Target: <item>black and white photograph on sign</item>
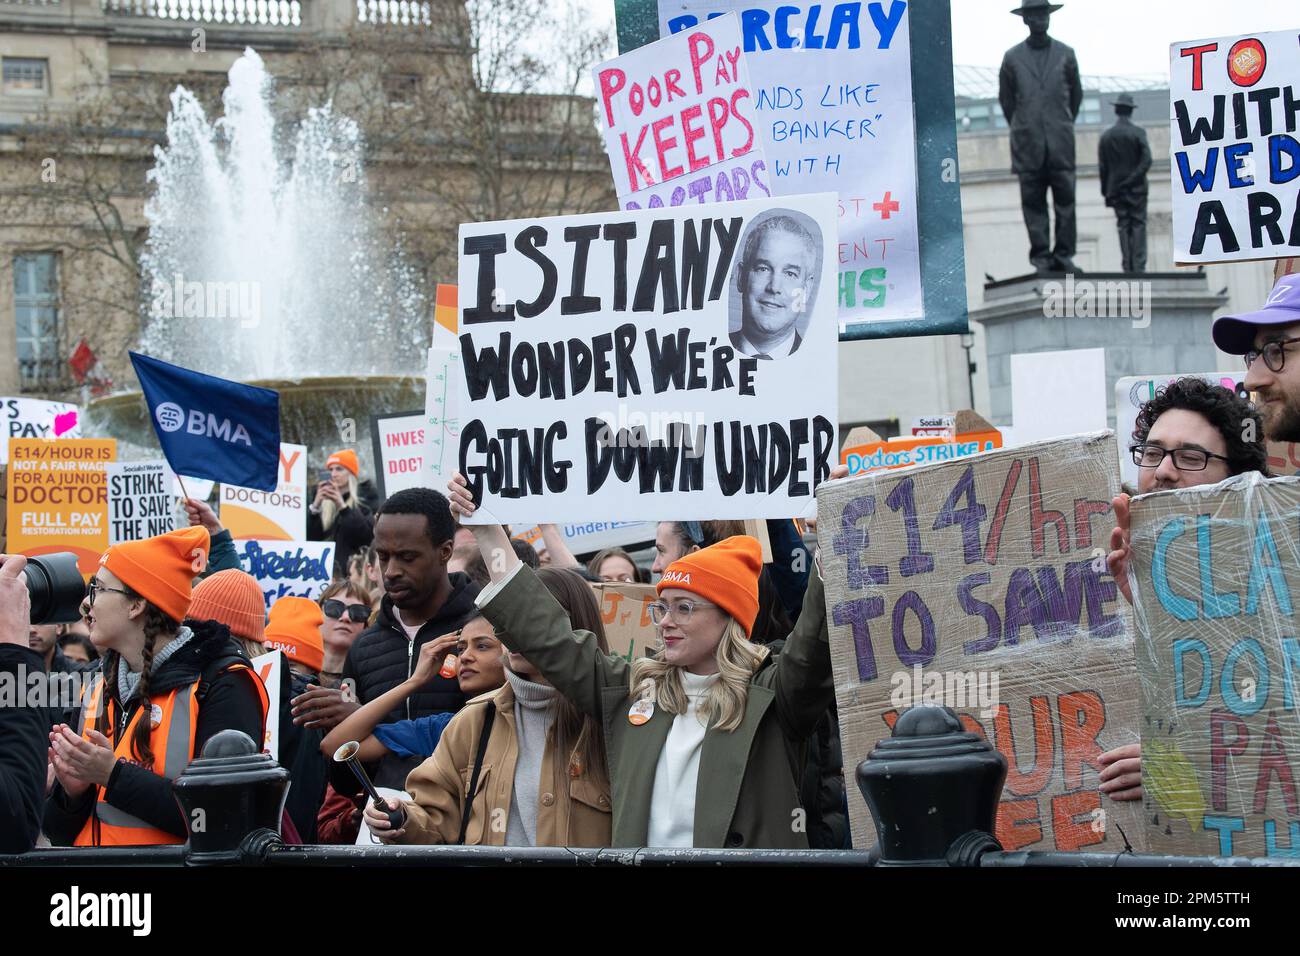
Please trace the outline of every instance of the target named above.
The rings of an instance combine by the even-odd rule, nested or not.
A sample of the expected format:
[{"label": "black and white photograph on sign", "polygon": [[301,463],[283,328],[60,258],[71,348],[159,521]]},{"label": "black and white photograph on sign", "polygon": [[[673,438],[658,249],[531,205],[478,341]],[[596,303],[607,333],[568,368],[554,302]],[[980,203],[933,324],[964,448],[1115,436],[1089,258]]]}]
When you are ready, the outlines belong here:
[{"label": "black and white photograph on sign", "polygon": [[784,359],[800,349],[814,311],[817,279],[822,273],[822,235],[817,223],[807,216],[789,208],[778,208],[750,222],[740,240],[741,255],[735,271],[735,285],[730,302],[730,341],[740,353],[762,360]]},{"label": "black and white photograph on sign", "polygon": [[[456,462],[481,506],[473,521],[575,523],[603,513],[627,521],[786,518],[811,514],[815,488],[828,477],[836,455],[837,349],[836,275],[820,267],[835,255],[837,205],[832,193],[460,226],[459,274],[462,418]],[[729,335],[733,321],[749,343],[743,348]]]}]

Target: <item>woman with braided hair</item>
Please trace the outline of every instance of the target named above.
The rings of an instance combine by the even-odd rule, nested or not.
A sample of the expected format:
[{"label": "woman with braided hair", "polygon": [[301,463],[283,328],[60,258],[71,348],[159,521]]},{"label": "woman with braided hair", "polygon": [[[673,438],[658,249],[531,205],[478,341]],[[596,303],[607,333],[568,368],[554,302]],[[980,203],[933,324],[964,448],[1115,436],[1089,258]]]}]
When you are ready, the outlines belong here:
[{"label": "woman with braided hair", "polygon": [[101,653],[100,668],[83,693],[79,731],[61,723],[50,732],[49,756],[57,781],[45,808],[44,829],[54,845],[98,846],[180,844],[187,838],[186,822],[172,795],[172,784],[209,739],[221,730],[239,729],[259,743],[263,740],[267,694],[224,624],[187,619],[193,578],[205,568],[210,537],[203,527],[192,527],[144,540],[115,545],[103,554],[82,606],[92,642]]}]

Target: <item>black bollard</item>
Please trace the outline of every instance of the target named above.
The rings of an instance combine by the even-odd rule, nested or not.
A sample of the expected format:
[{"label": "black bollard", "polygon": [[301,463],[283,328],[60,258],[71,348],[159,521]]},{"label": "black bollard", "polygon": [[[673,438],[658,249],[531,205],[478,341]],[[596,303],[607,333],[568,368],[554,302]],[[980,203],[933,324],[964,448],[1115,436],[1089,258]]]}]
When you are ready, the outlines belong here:
[{"label": "black bollard", "polygon": [[956,713],[947,707],[921,706],[908,709],[897,720],[891,737],[880,741],[856,772],[859,787],[872,813],[877,831],[879,865],[962,865],[972,855],[1000,848],[993,836],[996,810],[1007,771],[1006,759],[978,734],[964,731]]},{"label": "black bollard", "polygon": [[174,794],[185,816],[189,832],[190,854],[188,862],[195,864],[234,863],[241,860],[240,846],[248,835],[261,829],[279,834],[282,811],[287,797],[290,774],[268,754],[262,753],[249,736],[237,730],[224,730],[213,736],[203,748],[202,756],[192,761],[174,784]]}]

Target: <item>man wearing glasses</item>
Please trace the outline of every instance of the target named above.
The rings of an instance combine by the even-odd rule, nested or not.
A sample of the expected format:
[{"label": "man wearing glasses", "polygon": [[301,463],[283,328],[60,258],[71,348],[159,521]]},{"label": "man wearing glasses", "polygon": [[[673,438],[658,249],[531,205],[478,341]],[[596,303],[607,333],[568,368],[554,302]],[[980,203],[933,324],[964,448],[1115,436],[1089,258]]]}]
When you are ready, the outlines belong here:
[{"label": "man wearing glasses", "polygon": [[1262,310],[1238,316],[1225,316],[1215,321],[1212,332],[1215,343],[1223,352],[1244,356],[1248,372],[1244,386],[1255,395],[1255,402],[1264,422],[1267,438],[1279,442],[1300,442],[1300,275],[1292,274],[1279,279]]},{"label": "man wearing glasses", "polygon": [[[1139,469],[1138,492],[1143,493],[1217,483],[1234,475],[1255,471],[1267,474],[1267,459],[1259,413],[1233,391],[1199,378],[1189,377],[1173,381],[1142,406],[1136,420],[1130,452]],[[1101,754],[1100,789],[1114,800],[1136,800],[1142,798],[1140,745],[1132,744]],[[1129,555],[1129,496],[1123,493],[1113,501],[1118,526],[1112,532],[1108,565],[1121,593],[1133,603],[1127,575]]]}]

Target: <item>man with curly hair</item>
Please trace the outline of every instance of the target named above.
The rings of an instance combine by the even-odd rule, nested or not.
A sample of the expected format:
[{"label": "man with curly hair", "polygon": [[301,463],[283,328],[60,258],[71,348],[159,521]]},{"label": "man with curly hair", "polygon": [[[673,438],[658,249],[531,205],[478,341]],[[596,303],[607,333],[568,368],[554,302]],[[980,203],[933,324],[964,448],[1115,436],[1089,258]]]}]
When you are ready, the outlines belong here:
[{"label": "man with curly hair", "polygon": [[[1262,442],[1264,431],[1259,413],[1232,390],[1192,376],[1171,381],[1138,411],[1130,451],[1139,469],[1138,491],[1142,493],[1216,483],[1230,477],[1251,471],[1267,474],[1267,452]],[[1101,754],[1100,790],[1116,800],[1138,800],[1143,797],[1140,744],[1132,744]],[[1132,604],[1127,572],[1130,553],[1129,528],[1129,496],[1123,493],[1113,500],[1117,524],[1112,533],[1108,565],[1121,593]]]}]

